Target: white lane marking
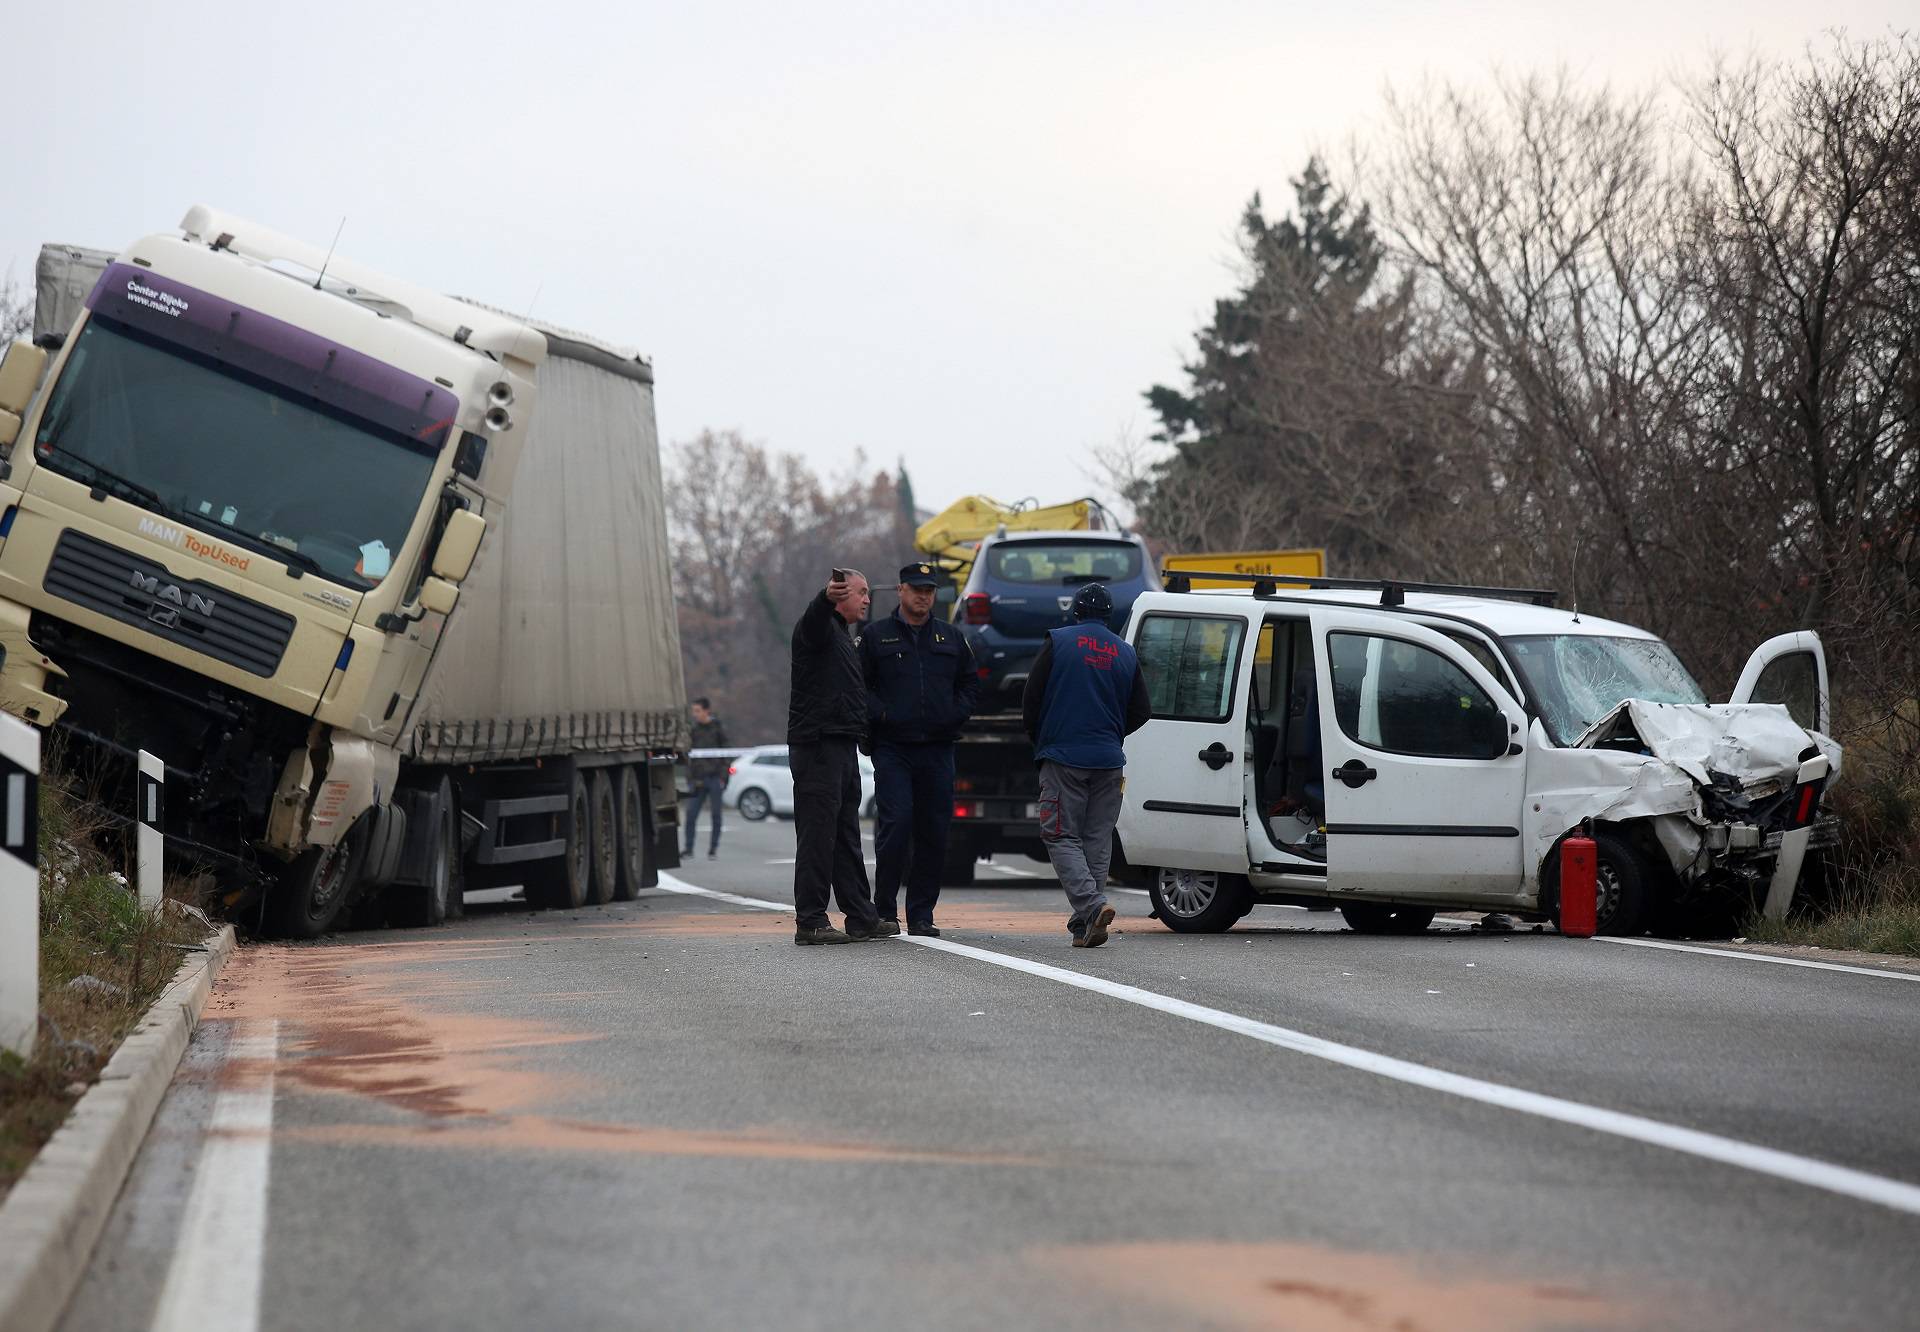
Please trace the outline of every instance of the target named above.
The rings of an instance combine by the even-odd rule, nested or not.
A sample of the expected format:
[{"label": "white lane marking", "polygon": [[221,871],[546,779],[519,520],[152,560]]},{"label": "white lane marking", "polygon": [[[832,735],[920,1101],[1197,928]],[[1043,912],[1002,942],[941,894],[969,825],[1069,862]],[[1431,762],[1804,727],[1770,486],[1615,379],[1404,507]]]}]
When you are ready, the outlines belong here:
[{"label": "white lane marking", "polygon": [[[1920,1216],[1920,1186],[1759,1145],[1434,1068],[1059,967],[940,938],[901,935],[901,941],[1010,969],[1230,1032],[1384,1078],[1706,1159]],[[661,887],[719,899],[758,909],[789,910],[781,904],[699,888],[662,872]]]},{"label": "white lane marking", "polygon": [[278,1047],[278,1021],[237,1025],[229,1044],[226,1061],[251,1061],[259,1068],[240,1085],[224,1087],[216,1097],[207,1133],[152,1326],[155,1332],[256,1332],[260,1312],[274,1100],[274,1068]]},{"label": "white lane marking", "polygon": [[1674,943],[1656,940],[1615,936],[1594,936],[1603,942],[1808,968],[1920,983],[1920,974],[1794,958]]},{"label": "white lane marking", "polygon": [[1051,878],[1052,876],[1043,872],[1005,866],[995,862],[987,862],[985,868],[991,869],[1001,874],[1022,878]]}]

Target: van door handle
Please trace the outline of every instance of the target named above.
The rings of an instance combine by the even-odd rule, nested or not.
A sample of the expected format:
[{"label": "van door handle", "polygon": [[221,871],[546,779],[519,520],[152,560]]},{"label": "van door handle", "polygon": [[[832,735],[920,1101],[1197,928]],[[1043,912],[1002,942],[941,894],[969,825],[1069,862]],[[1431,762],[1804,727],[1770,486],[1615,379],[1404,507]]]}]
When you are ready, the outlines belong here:
[{"label": "van door handle", "polygon": [[1232,754],[1223,743],[1217,741],[1197,753],[1197,757],[1208,765],[1211,770],[1218,771],[1231,761]]},{"label": "van door handle", "polygon": [[1332,770],[1331,775],[1352,788],[1356,788],[1377,777],[1377,772],[1374,768],[1367,766],[1359,759],[1353,758],[1346,763]]}]

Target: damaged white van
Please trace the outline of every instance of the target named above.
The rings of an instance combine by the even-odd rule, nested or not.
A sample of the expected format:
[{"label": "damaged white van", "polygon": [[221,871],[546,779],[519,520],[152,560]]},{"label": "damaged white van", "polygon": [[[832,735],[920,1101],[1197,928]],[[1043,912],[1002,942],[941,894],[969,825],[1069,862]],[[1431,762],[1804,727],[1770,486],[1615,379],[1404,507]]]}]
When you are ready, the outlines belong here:
[{"label": "damaged white van", "polygon": [[1189,592],[1186,578],[1169,573],[1167,590],[1140,595],[1127,625],[1152,696],[1152,719],[1127,740],[1127,785],[1118,831],[1127,862],[1146,873],[1158,918],[1179,932],[1224,931],[1258,902],[1337,906],[1356,931],[1417,933],[1441,910],[1499,911],[1557,920],[1557,845],[1589,819],[1599,851],[1598,918],[1602,933],[1704,933],[1792,890],[1806,852],[1835,839],[1820,799],[1840,769],[1841,749],[1829,737],[1827,667],[1817,634],[1783,634],[1755,651],[1730,702],[1712,705],[1668,645],[1647,631],[1553,607],[1551,592],[1325,579],[1298,588],[1248,576],[1248,587]]}]

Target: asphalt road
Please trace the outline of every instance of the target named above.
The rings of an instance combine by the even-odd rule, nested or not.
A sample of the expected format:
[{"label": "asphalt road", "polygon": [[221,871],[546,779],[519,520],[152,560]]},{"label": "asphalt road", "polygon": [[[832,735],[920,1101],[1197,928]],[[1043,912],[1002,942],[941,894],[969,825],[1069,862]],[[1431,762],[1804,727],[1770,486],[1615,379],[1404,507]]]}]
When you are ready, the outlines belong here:
[{"label": "asphalt road", "polygon": [[[1480,935],[1453,921],[1420,938],[1362,938],[1329,915],[1262,907],[1227,936],[1177,937],[1148,919],[1143,895],[1120,894],[1121,932],[1101,951],[1069,949],[1062,894],[1042,865],[1019,860],[942,899],[947,950],[896,942],[795,949],[790,914],[681,891],[573,913],[533,913],[496,895],[450,929],[346,935],[307,947],[248,947],[229,965],[64,1328],[984,1328],[1696,1328],[1920,1326],[1920,982],[1534,934]],[[680,883],[756,900],[790,899],[791,824],[731,822],[720,859],[691,862]]]}]

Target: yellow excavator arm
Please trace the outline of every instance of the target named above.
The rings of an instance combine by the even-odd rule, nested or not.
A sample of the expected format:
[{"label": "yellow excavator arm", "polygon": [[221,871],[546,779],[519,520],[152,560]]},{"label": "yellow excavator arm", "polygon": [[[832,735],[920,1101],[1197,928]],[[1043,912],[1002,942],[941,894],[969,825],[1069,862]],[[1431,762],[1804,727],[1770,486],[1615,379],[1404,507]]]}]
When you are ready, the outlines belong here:
[{"label": "yellow excavator arm", "polygon": [[1000,530],[1099,530],[1111,522],[1098,501],[1088,498],[1042,507],[1033,498],[1010,505],[979,494],[962,498],[920,526],[915,537],[916,548],[949,573],[956,591],[965,586],[980,540]]}]

